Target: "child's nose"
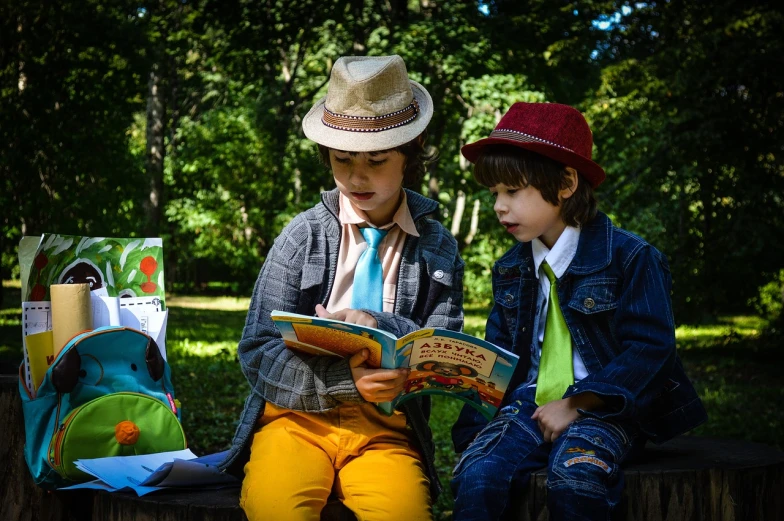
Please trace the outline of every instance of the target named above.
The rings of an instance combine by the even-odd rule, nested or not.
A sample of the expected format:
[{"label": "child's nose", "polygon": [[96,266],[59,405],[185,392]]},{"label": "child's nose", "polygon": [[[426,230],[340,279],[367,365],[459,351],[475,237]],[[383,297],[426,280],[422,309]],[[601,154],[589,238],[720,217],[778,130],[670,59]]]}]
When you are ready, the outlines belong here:
[{"label": "child's nose", "polygon": [[349,180],[354,184],[360,184],[364,182],[368,178],[366,169],[364,165],[354,165],[351,169],[349,176]]}]

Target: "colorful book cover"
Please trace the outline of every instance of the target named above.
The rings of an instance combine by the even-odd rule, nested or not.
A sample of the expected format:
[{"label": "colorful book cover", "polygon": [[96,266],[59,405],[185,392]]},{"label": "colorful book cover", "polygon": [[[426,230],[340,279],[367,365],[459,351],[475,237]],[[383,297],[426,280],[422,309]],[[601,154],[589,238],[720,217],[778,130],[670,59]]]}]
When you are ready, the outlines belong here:
[{"label": "colorful book cover", "polygon": [[410,368],[411,372],[404,386],[404,391],[392,401],[379,404],[380,409],[390,414],[401,403],[413,397],[426,394],[439,394],[457,398],[475,407],[488,419],[495,415],[505,394],[518,360],[518,356],[488,342],[464,333],[441,329],[423,329],[415,331],[399,339],[382,330],[334,320],[276,311],[270,314],[288,348],[311,354],[347,357],[365,348],[371,352],[367,362],[368,367],[399,368]]},{"label": "colorful book cover", "polygon": [[[34,238],[25,237],[20,245],[20,262],[23,268],[23,289],[22,300],[26,302],[50,301],[50,286],[54,284],[89,283],[93,296],[126,297],[157,297],[164,307],[164,277],[162,240],[158,238],[115,238],[87,237],[53,234],[43,234],[36,243]],[[21,254],[24,249],[24,260]]]}]

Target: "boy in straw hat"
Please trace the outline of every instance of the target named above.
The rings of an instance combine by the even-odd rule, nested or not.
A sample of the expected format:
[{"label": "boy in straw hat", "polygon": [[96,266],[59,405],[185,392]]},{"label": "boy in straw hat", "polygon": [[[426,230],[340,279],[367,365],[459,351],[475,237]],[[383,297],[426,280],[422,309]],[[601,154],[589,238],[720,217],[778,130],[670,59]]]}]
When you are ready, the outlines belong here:
[{"label": "boy in straw hat", "polygon": [[428,422],[429,400],[410,400],[391,416],[381,413],[373,403],[388,401],[400,392],[408,371],[366,368],[367,349],[347,359],[307,355],[287,349],[269,316],[273,309],[327,317],[378,327],[399,336],[423,327],[462,329],[462,263],[455,240],[440,223],[425,217],[437,210],[437,203],[402,187],[418,183],[426,160],[423,135],[434,110],[428,91],[410,79],[400,56],[339,58],[332,69],[327,96],[316,103],[303,120],[304,134],[319,145],[321,156],[331,168],[337,188],[322,194],[321,203],[295,217],[277,238],[259,273],[238,351],[242,369],[252,387],[226,465],[245,464],[241,503],[249,519],[317,519],[332,492],[362,520],[430,519],[430,500],[440,491],[434,464],[434,446]]},{"label": "boy in straw hat", "polygon": [[495,198],[494,210],[501,224],[519,242],[496,262],[492,274],[495,303],[487,322],[486,339],[521,355],[506,399],[497,417],[488,423],[470,408],[464,408],[452,432],[456,450],[463,453],[453,473],[454,520],[498,520],[507,507],[510,494],[524,491],[532,471],[547,467],[548,506],[552,520],[611,519],[624,487],[620,466],[650,439],[658,444],[705,421],[707,415],[676,354],[673,318],[670,299],[671,278],[665,256],[639,237],[614,226],[607,216],[597,211],[593,190],[606,178],[603,169],[591,160],[592,134],[582,114],[569,106],[544,103],[515,103],[489,137],[463,147],[461,153],[475,165],[474,176]]}]

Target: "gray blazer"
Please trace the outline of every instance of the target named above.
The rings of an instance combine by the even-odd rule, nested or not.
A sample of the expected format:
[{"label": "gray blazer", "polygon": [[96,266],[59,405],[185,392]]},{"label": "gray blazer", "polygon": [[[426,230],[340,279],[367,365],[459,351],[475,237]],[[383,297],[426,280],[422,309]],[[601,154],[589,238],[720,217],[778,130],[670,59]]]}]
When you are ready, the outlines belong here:
[{"label": "gray blazer", "polygon": [[[336,189],[322,194],[322,202],[295,217],[277,238],[262,267],[255,285],[238,353],[241,368],[251,387],[229,454],[221,468],[237,471],[248,460],[250,440],[267,401],[284,408],[312,412],[326,411],[345,403],[358,403],[364,401],[355,386],[347,360],[324,356],[311,356],[287,349],[270,317],[271,311],[276,310],[314,315],[316,303],[327,304],[333,286],[342,230],[338,218],[338,193]],[[425,216],[437,210],[437,202],[407,190],[408,207],[421,237],[407,236],[400,264],[394,313],[370,312],[377,320],[380,328],[399,336],[420,328],[429,327],[461,330],[463,323],[463,302],[462,281],[464,264],[459,254],[456,241],[440,223]],[[434,463],[434,444],[429,426],[430,400],[426,397],[411,400],[401,405],[428,471],[434,500],[441,490]]]}]

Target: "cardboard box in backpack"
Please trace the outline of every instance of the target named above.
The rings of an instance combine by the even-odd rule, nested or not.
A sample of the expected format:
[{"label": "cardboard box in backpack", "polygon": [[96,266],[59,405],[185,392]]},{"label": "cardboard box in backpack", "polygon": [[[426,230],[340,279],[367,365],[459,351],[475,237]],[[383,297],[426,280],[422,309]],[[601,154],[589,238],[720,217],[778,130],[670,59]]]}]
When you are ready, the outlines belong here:
[{"label": "cardboard box in backpack", "polygon": [[22,402],[25,427],[25,459],[36,484],[47,489],[55,489],[95,478],[75,468],[75,460],[80,459],[145,454],[185,449],[187,445],[174,395],[170,368],[153,339],[138,330],[111,326],[77,335],[66,344],[48,369],[34,399],[25,385],[21,367],[19,386]]}]

